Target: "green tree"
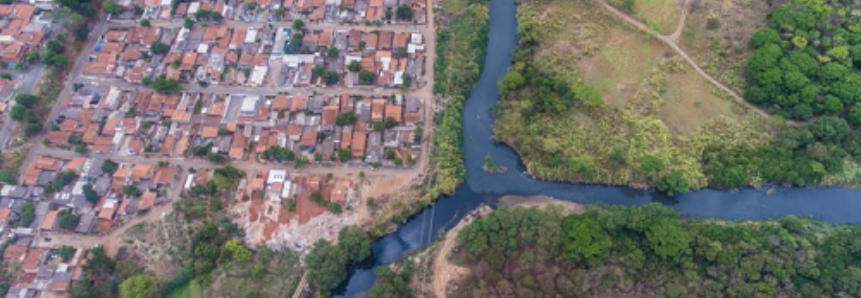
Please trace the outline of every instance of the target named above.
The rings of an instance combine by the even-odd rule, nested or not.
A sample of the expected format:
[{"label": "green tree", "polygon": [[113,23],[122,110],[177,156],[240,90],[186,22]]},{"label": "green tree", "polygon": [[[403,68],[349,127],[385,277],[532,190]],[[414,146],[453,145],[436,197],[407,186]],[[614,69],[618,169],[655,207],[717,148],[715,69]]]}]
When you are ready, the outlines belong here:
[{"label": "green tree", "polygon": [[749,40],[750,45],[756,48],[760,48],[768,44],[772,44],[779,45],[783,42],[779,34],[776,30],[769,28],[758,30]]},{"label": "green tree", "polygon": [[384,126],[386,129],[390,129],[396,127],[399,123],[392,117],[386,117],[384,121]]},{"label": "green tree", "polygon": [[395,48],[393,55],[396,58],[404,58],[408,57],[408,51],[406,48],[402,47]]},{"label": "green tree", "polygon": [[353,60],[349,63],[348,68],[348,70],[352,72],[358,72],[362,69],[361,67],[361,63],[357,60]]},{"label": "green tree", "polygon": [[662,218],[653,222],[646,232],[646,237],[653,252],[660,258],[680,263],[690,254],[690,246],[691,238],[687,231],[684,230],[677,218]]},{"label": "green tree", "polygon": [[402,85],[401,85],[404,90],[408,88],[412,85],[412,77],[409,73],[405,72],[402,75]]},{"label": "green tree", "polygon": [[190,18],[185,18],[183,23],[183,27],[190,30],[194,25],[194,20],[193,20]]},{"label": "green tree", "polygon": [[343,208],[339,203],[335,202],[330,202],[329,205],[329,209],[332,213],[337,214],[339,214],[343,212]]},{"label": "green tree", "polygon": [[360,262],[369,256],[371,252],[371,238],[362,229],[355,226],[349,226],[344,228],[339,232],[338,239],[338,247],[343,250],[347,256],[349,261],[354,262]]},{"label": "green tree", "polygon": [[105,13],[112,14],[116,14],[120,13],[122,9],[121,8],[118,4],[111,0],[104,0],[102,3],[102,8]]},{"label": "green tree", "polygon": [[328,86],[337,85],[340,81],[340,77],[338,73],[334,71],[326,71],[323,75],[323,79],[324,83]]},{"label": "green tree", "polygon": [[160,93],[176,93],[182,91],[182,86],[177,80],[173,79],[168,79],[164,77],[159,77],[152,81],[151,87],[155,90]]},{"label": "green tree", "polygon": [[372,72],[367,70],[361,69],[359,75],[359,84],[362,85],[373,85],[375,81],[376,77],[376,75]]},{"label": "green tree", "polygon": [[31,225],[35,219],[36,215],[35,214],[35,207],[32,202],[27,202],[22,205],[21,210],[19,221],[19,227],[27,227]]},{"label": "green tree", "polygon": [[331,58],[337,58],[339,55],[340,54],[338,49],[334,47],[329,47],[327,50],[327,56]]},{"label": "green tree", "polygon": [[347,162],[352,158],[352,154],[350,150],[348,149],[340,148],[337,153],[339,161],[343,163]]},{"label": "green tree", "polygon": [[562,233],[563,254],[566,259],[578,262],[584,262],[591,266],[596,266],[602,264],[609,254],[612,246],[612,241],[608,234],[603,229],[594,216],[586,215],[573,215],[565,218],[562,222]]},{"label": "green tree", "polygon": [[861,103],[856,103],[848,112],[846,117],[848,121],[857,127],[861,126]]},{"label": "green tree", "polygon": [[29,109],[30,108],[37,102],[37,97],[34,95],[23,93],[15,95],[15,100],[16,104],[19,104]]},{"label": "green tree", "polygon": [[406,5],[407,4],[403,4],[399,6],[398,7],[396,12],[398,19],[406,21],[408,21],[412,20],[413,16],[413,11],[410,6]]},{"label": "green tree", "polygon": [[89,202],[94,205],[98,202],[99,198],[98,194],[96,193],[91,184],[85,184],[82,188],[85,199]]},{"label": "green tree", "polygon": [[349,258],[347,254],[337,246],[333,246],[324,240],[318,240],[308,254],[305,259],[306,268],[308,268],[307,274],[307,279],[321,294],[321,296],[326,296],[347,277],[346,265],[348,264]]},{"label": "green tree", "polygon": [[59,248],[58,253],[62,260],[67,261],[73,256],[76,251],[76,249],[72,247],[67,245],[64,245]]},{"label": "green tree", "polygon": [[639,165],[641,170],[646,173],[651,174],[662,172],[665,168],[664,162],[660,158],[650,155],[643,155],[639,160]]},{"label": "green tree", "polygon": [[520,89],[525,84],[525,80],[522,75],[518,72],[514,70],[510,70],[505,76],[499,83],[499,87],[502,94],[506,94],[513,91]]},{"label": "green tree", "polygon": [[68,230],[73,230],[77,227],[79,220],[79,216],[73,214],[67,210],[62,210],[58,215],[58,225],[61,229]]},{"label": "green tree", "polygon": [[792,113],[792,118],[795,119],[805,121],[811,119],[813,116],[813,110],[811,106],[805,103],[801,103],[794,106]]},{"label": "green tree", "polygon": [[[303,36],[300,34],[294,34],[288,44],[286,51],[287,54],[298,54],[302,52],[303,48]],[[298,20],[296,21],[300,21],[302,20]],[[295,27],[295,22],[294,25]]]},{"label": "green tree", "polygon": [[690,191],[690,185],[684,177],[681,172],[675,170],[674,172],[661,178],[657,183],[656,188],[671,197],[675,197],[677,195],[685,193]]},{"label": "green tree", "polygon": [[599,90],[595,87],[591,85],[583,84],[574,89],[575,98],[576,97],[584,103],[587,107],[594,108],[601,106],[604,102],[603,98]]},{"label": "green tree", "polygon": [[125,185],[122,190],[123,194],[129,196],[135,197],[139,197],[142,193],[136,186],[132,185]]},{"label": "green tree", "polygon": [[156,280],[152,276],[144,274],[138,274],[127,279],[120,284],[120,298],[150,298],[156,292]]},{"label": "green tree", "polygon": [[154,54],[165,54],[170,50],[170,46],[161,42],[157,40],[151,43],[150,47],[150,51]]},{"label": "green tree", "polygon": [[113,174],[117,170],[119,165],[110,159],[105,159],[107,160],[104,160],[100,168],[102,172],[109,174]]},{"label": "green tree", "polygon": [[350,111],[343,113],[339,114],[336,118],[336,123],[338,126],[353,125],[358,119],[358,118],[354,111]]},{"label": "green tree", "polygon": [[151,25],[151,21],[148,19],[145,18],[141,20],[140,24],[144,27],[150,27]]},{"label": "green tree", "polygon": [[295,19],[292,25],[292,29],[299,31],[303,30],[305,28],[305,24],[303,20],[299,19]]},{"label": "green tree", "polygon": [[27,111],[27,108],[21,105],[17,104],[13,106],[13,107],[10,111],[10,118],[14,120],[19,121],[23,120],[24,116]]},{"label": "green tree", "polygon": [[377,279],[368,294],[368,297],[373,298],[386,298],[390,297],[409,298],[415,297],[410,286],[410,281],[413,271],[410,264],[408,264],[402,268],[401,272],[395,272],[387,266],[382,266],[378,267],[374,270]]},{"label": "green tree", "polygon": [[312,68],[312,75],[316,77],[322,77],[326,72],[326,70],[324,66],[320,65],[317,65]]}]

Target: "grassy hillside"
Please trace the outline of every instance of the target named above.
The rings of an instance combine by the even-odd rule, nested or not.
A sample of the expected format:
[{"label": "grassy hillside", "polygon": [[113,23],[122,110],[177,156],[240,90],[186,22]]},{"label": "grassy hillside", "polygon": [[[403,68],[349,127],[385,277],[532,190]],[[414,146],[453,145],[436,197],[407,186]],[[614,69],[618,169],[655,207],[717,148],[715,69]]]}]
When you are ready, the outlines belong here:
[{"label": "grassy hillside", "polygon": [[[861,180],[855,158],[861,156],[861,134],[838,117],[827,116],[786,124],[783,112],[766,118],[712,84],[666,44],[632,26],[593,0],[570,0],[560,1],[524,0],[518,10],[519,35],[512,68],[500,85],[503,96],[498,109],[499,117],[494,128],[494,139],[511,145],[523,158],[529,173],[542,179],[648,187],[655,187],[672,195],[705,187],[730,188],[767,183],[778,183],[794,185],[854,184]],[[662,37],[671,43],[680,38],[682,48],[689,49],[698,65],[737,92],[744,94],[743,72],[748,56],[755,65],[770,65],[766,54],[750,56],[748,42],[768,7],[764,5],[730,2],[698,1],[690,3],[691,19],[677,35]],[[610,1],[642,19],[635,1]],[[780,35],[757,33],[762,44],[781,43]],[[740,16],[751,16],[753,27],[738,21]],[[784,96],[788,101],[799,96]],[[782,65],[793,65],[784,59]],[[728,17],[735,11],[739,16]]]},{"label": "grassy hillside", "polygon": [[[642,186],[654,186],[667,176],[681,177],[683,189],[704,187],[709,184],[701,160],[704,149],[715,146],[757,146],[767,139],[767,122],[757,115],[725,97],[661,43],[610,15],[595,2],[586,0],[524,1],[519,8],[520,41],[512,70],[531,82],[510,88],[503,86],[503,96],[494,133],[496,139],[511,145],[522,155],[530,173],[544,179]],[[554,84],[562,87],[551,90]]]},{"label": "grassy hillside", "polygon": [[858,297],[861,293],[861,230],[858,226],[832,225],[792,216],[768,221],[732,222],[713,220],[683,220],[670,209],[659,205],[650,205],[642,207],[594,207],[583,214],[564,217],[557,212],[518,208],[499,209],[486,218],[476,220],[460,232],[457,248],[449,258],[471,269],[469,275],[454,286],[448,286],[449,297],[838,297]]}]

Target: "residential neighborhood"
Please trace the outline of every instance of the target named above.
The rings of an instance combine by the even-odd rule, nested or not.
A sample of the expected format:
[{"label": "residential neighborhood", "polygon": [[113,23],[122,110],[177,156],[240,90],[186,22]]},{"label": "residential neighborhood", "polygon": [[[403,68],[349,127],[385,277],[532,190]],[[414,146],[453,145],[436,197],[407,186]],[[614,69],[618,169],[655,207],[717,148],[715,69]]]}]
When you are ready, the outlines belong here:
[{"label": "residential neighborhood", "polygon": [[427,2],[403,0],[193,1],[109,0],[110,10],[93,28],[78,57],[67,58],[72,66],[53,107],[45,107],[43,132],[31,132],[33,142],[19,136],[14,144],[6,141],[22,133],[7,116],[21,98],[16,96],[46,83],[36,80],[42,68],[26,73],[27,67],[61,51],[46,46],[58,32],[57,4],[50,1],[33,0],[0,5],[0,59],[13,75],[0,77],[0,110],[4,118],[0,141],[4,153],[21,155],[22,164],[16,179],[0,184],[0,231],[8,288],[5,297],[62,297],[77,282],[93,248],[101,246],[141,221],[159,219],[185,198],[197,196],[213,183],[213,170],[230,164],[244,173],[228,211],[233,222],[244,229],[244,243],[306,253],[317,239],[333,240],[342,226],[355,224],[362,189],[369,187],[364,172],[391,176],[415,172],[427,159],[428,143],[425,136],[433,121],[432,77],[426,77],[433,65],[432,31],[427,29]]},{"label": "residential neighborhood", "polygon": [[164,94],[148,90],[123,90],[115,87],[84,86],[64,103],[64,107],[44,141],[47,145],[83,152],[106,153],[127,156],[145,156],[183,158],[208,158],[214,161],[230,160],[291,162],[300,159],[323,163],[373,164],[377,166],[408,167],[421,153],[421,140],[424,121],[423,105],[420,99],[398,94],[370,98],[345,92],[337,94],[309,93],[266,95],[184,92],[173,94]]},{"label": "residential neighborhood", "polygon": [[33,297],[18,293],[28,293],[66,291],[79,274],[78,262],[60,262],[57,258],[57,251],[49,249],[55,245],[35,247],[38,242],[50,243],[54,234],[102,234],[108,232],[140,214],[145,214],[157,205],[163,204],[171,199],[179,178],[177,167],[164,164],[119,164],[109,160],[77,157],[67,160],[46,156],[37,156],[24,171],[19,185],[4,185],[0,191],[0,235],[7,245],[3,255],[4,262],[23,262],[18,282],[7,297]]}]

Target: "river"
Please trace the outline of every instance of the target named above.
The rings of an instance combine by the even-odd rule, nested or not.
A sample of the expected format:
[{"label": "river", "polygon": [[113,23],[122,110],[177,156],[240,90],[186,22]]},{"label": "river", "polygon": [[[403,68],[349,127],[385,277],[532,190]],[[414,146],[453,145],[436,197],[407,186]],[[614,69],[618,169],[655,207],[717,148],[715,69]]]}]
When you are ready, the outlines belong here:
[{"label": "river", "polygon": [[[511,62],[511,54],[516,45],[517,24],[515,16],[516,6],[513,0],[490,0],[490,27],[485,66],[480,78],[465,104],[463,116],[464,132],[463,148],[467,175],[466,183],[458,188],[454,195],[443,197],[399,227],[396,231],[374,242],[372,260],[352,271],[345,289],[337,297],[357,297],[371,289],[375,278],[372,267],[387,265],[427,245],[440,231],[450,229],[469,211],[484,203],[494,204],[502,195],[547,195],[557,199],[585,203],[598,203],[636,205],[658,202],[666,204],[688,217],[709,217],[733,220],[772,218],[791,214],[809,216],[819,220],[838,223],[861,223],[861,190],[842,188],[793,188],[779,187],[759,189],[746,188],[733,192],[707,189],[689,193],[670,199],[654,192],[623,187],[549,182],[532,179],[522,174],[526,168],[515,152],[507,146],[494,143],[491,139],[493,117],[491,111],[499,99],[497,83],[505,74]],[[482,171],[483,157],[489,153],[497,163],[510,170],[502,174],[489,174]]]}]

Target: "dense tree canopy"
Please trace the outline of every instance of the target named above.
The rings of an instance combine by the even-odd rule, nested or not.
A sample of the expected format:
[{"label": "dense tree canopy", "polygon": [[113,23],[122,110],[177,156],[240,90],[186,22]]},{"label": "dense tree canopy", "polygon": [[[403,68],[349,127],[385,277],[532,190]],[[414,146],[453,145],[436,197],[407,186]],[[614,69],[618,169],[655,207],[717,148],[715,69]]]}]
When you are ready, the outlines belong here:
[{"label": "dense tree canopy", "polygon": [[838,115],[861,100],[861,77],[858,73],[861,59],[861,35],[859,31],[857,16],[847,14],[848,7],[842,2],[827,3],[823,1],[793,0],[781,5],[770,15],[768,27],[757,32],[749,41],[755,51],[748,61],[747,69],[749,84],[747,96],[751,101],[769,108],[776,112],[797,120],[807,120],[816,115]]},{"label": "dense tree canopy", "polygon": [[594,216],[576,216],[567,218],[562,223],[563,232],[562,235],[562,242],[564,245],[564,255],[566,259],[574,261],[583,261],[592,266],[600,265],[609,254],[612,243],[610,237],[599,224]]},{"label": "dense tree canopy", "polygon": [[309,282],[325,294],[329,293],[333,289],[347,277],[347,270],[346,265],[349,259],[346,253],[337,247],[330,244],[324,240],[320,240],[314,244],[310,253],[306,256],[305,260],[306,268],[308,268],[308,273],[307,277]]},{"label": "dense tree canopy", "polygon": [[141,274],[130,277],[120,284],[120,298],[150,298],[155,293],[156,287],[156,282],[155,278],[149,275]]},{"label": "dense tree canopy", "polygon": [[[455,289],[454,297],[631,297],[633,292],[649,293],[648,297],[854,297],[861,294],[861,227],[827,224],[792,216],[762,222],[730,222],[711,220],[681,220],[673,210],[656,204],[639,207],[605,206],[589,207],[585,214],[564,216],[553,210],[545,211],[521,208],[501,209],[484,218],[476,220],[462,230],[451,259],[471,268],[470,273]],[[383,293],[397,293],[402,280],[393,271],[381,271],[385,277],[374,288]],[[588,263],[571,257],[571,251],[589,251],[594,259]],[[544,220],[522,220],[527,218]]]}]

